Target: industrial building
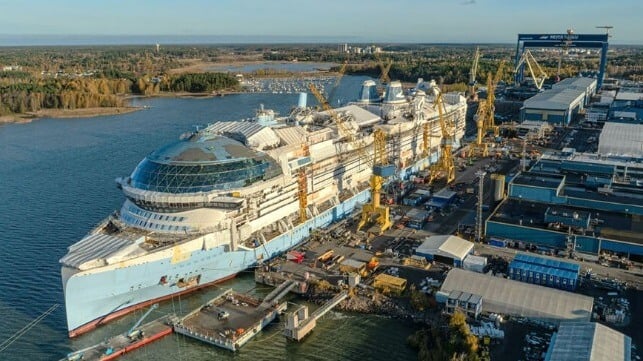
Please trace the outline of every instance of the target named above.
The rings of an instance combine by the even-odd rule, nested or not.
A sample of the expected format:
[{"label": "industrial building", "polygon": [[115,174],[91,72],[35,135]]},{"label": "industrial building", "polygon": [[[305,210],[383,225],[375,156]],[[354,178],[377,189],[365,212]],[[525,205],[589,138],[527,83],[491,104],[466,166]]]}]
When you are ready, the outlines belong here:
[{"label": "industrial building", "polygon": [[546,154],[527,172],[516,175],[508,184],[507,198],[503,200],[486,221],[486,236],[530,244],[552,250],[566,250],[596,255],[603,252],[614,253],[636,260],[643,260],[643,170],[642,155],[637,159],[584,153],[576,153],[572,151],[553,154]]},{"label": "industrial building", "polygon": [[580,272],[580,265],[575,263],[568,262],[521,253],[518,253],[509,265],[509,277],[514,280],[572,291],[576,289]]},{"label": "industrial building", "polygon": [[466,292],[456,291],[451,291],[447,299],[446,303],[445,312],[448,314],[453,314],[457,310],[461,311],[466,315],[472,318],[477,319],[482,311],[482,297],[478,295],[472,294]]},{"label": "industrial building", "polygon": [[474,243],[453,235],[440,235],[429,237],[416,249],[415,253],[426,258],[428,261],[436,261],[459,267],[461,267],[465,258],[469,255],[473,253]]},{"label": "industrial building", "polygon": [[643,158],[643,124],[632,124],[611,122],[607,122],[604,126],[599,137],[598,153],[607,156],[615,156],[631,158]]},{"label": "industrial building", "polygon": [[592,95],[596,93],[597,80],[592,78],[568,78],[554,85],[552,88],[539,93],[525,101],[521,110],[521,121],[531,120],[532,121],[545,121],[553,124],[568,125],[574,118],[587,104]]},{"label": "industrial building", "polygon": [[593,305],[593,298],[569,292],[493,276],[454,268],[448,274],[439,291],[443,294],[449,294],[453,291],[459,291],[482,296],[482,311],[536,319],[557,324],[563,321],[590,321]]},{"label": "industrial building", "polygon": [[545,355],[545,361],[630,361],[632,356],[632,347],[631,338],[622,333],[600,324],[592,322],[564,322],[560,324],[557,332],[553,334],[551,342]]},{"label": "industrial building", "polygon": [[444,208],[453,203],[457,194],[456,192],[452,191],[446,187],[433,194],[431,198],[426,204],[426,208],[428,209],[432,208],[440,210]]}]

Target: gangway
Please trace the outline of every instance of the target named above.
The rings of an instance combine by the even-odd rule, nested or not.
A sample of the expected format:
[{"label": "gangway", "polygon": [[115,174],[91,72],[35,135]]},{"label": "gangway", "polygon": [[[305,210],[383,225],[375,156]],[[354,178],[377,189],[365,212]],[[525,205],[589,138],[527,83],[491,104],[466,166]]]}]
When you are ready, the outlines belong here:
[{"label": "gangway", "polygon": [[342,301],[348,297],[348,291],[343,291],[336,295],[322,306],[309,315],[308,314],[308,306],[301,306],[293,312],[287,314],[286,323],[284,331],[284,335],[288,338],[294,340],[299,341],[312,331],[316,325],[316,321],[336,306]]},{"label": "gangway", "polygon": [[296,286],[296,282],[292,280],[287,280],[281,284],[273,290],[266,296],[262,302],[262,305],[269,305],[273,303],[277,302],[289,292]]}]

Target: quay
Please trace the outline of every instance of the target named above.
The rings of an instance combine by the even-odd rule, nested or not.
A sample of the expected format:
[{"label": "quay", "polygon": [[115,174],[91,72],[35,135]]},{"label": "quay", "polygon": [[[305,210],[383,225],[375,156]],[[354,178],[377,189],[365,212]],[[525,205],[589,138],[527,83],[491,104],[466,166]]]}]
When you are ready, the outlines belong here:
[{"label": "quay", "polygon": [[174,326],[175,332],[211,345],[234,351],[238,350],[253,337],[285,311],[287,307],[287,302],[279,302],[281,298],[291,290],[295,283],[284,283],[271,292],[263,301],[241,294],[237,293],[230,289],[179,320]]}]

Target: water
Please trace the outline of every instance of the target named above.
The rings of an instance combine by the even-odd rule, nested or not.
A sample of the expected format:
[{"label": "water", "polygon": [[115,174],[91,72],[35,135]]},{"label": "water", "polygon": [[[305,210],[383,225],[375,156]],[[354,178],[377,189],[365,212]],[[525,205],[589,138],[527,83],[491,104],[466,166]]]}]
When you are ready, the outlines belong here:
[{"label": "water", "polygon": [[209,71],[224,71],[242,73],[252,72],[258,70],[268,69],[273,70],[291,72],[310,72],[318,70],[328,70],[332,67],[338,65],[334,63],[324,63],[302,62],[260,62],[262,63],[257,63],[241,65],[213,66],[206,69]]},{"label": "water", "polygon": [[[83,237],[90,228],[122,204],[123,196],[115,186],[114,178],[128,175],[145,155],[196,126],[218,121],[251,117],[260,102],[284,115],[297,101],[297,94],[242,94],[208,99],[177,99],[161,98],[137,100],[137,105],[148,105],[151,109],[122,115],[82,119],[41,119],[28,124],[13,124],[0,126],[0,240],[2,247],[0,259],[0,342],[4,341],[54,304],[62,305],[56,311],[0,353],[0,360],[56,360],[73,350],[94,344],[128,329],[144,311],[139,311],[74,340],[67,339],[63,297],[58,260],[66,253],[66,247]],[[415,353],[405,345],[406,336],[413,331],[412,325],[375,316],[349,315],[333,312],[323,318],[314,332],[301,343],[287,343],[281,334],[282,324],[276,324],[249,343],[236,355],[174,335],[126,356],[123,360],[206,360],[215,357],[220,359],[257,360],[361,360],[416,359]],[[149,317],[154,319],[165,312],[190,310],[221,291],[214,287],[164,304]],[[255,284],[248,273],[224,285],[259,295],[265,294],[268,290]],[[337,93],[338,97],[346,99],[357,93],[363,77],[345,77]]]}]

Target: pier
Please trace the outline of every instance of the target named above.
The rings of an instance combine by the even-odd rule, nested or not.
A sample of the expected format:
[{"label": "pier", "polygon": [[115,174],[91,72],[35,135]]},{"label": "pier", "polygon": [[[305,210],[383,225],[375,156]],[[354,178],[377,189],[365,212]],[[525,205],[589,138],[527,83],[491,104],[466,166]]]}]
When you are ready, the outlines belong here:
[{"label": "pier", "polygon": [[275,319],[278,315],[286,310],[287,303],[278,301],[294,287],[294,283],[284,283],[277,288],[263,301],[228,290],[221,295],[213,299],[201,307],[191,312],[174,325],[174,331],[196,340],[232,351],[236,351]]},{"label": "pier", "polygon": [[308,306],[302,306],[293,312],[287,315],[286,324],[284,331],[284,335],[288,338],[294,340],[299,341],[312,331],[316,325],[316,321],[336,306],[342,301],[348,297],[348,291],[342,291],[308,316]]}]

